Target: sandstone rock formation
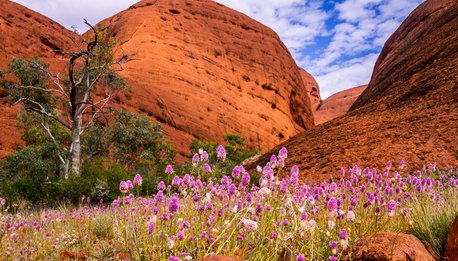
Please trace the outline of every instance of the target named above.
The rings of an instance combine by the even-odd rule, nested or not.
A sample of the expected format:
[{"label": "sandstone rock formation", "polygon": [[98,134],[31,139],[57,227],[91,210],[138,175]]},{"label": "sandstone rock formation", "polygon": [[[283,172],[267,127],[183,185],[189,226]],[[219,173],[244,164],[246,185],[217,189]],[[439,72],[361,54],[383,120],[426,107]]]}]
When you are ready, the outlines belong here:
[{"label": "sandstone rock formation", "polygon": [[314,124],[318,125],[331,120],[337,117],[344,115],[349,109],[354,102],[364,90],[368,86],[366,85],[360,86],[352,88],[336,93],[324,100],[321,100],[319,85],[318,84],[312,75],[300,67],[299,69],[306,92],[311,104],[311,108],[314,120]]},{"label": "sandstone rock formation", "polygon": [[306,90],[306,93],[310,100],[312,112],[314,114],[320,106],[321,102],[320,91],[318,83],[316,81],[313,76],[302,68],[299,68],[302,80]]},{"label": "sandstone rock formation", "polygon": [[321,124],[343,115],[347,113],[349,109],[354,102],[365,89],[367,85],[360,86],[341,91],[332,95],[326,99],[322,101],[318,109],[314,113],[314,119],[315,125]]},{"label": "sandstone rock formation", "polygon": [[[437,88],[438,81],[434,81],[430,78],[444,73],[449,74],[448,62],[456,61],[457,17],[457,1],[449,0],[430,0],[425,2],[408,16],[396,31],[387,41],[377,60],[373,74],[367,88],[355,102],[351,108],[353,110],[380,99],[385,99],[391,104],[401,104],[419,96],[430,96],[430,92]],[[451,83],[457,87],[457,78],[450,78]]]},{"label": "sandstone rock formation", "polygon": [[[68,50],[73,44],[72,40],[76,35],[50,19],[40,14],[26,8],[16,3],[5,0],[0,0],[0,41],[1,45],[0,52],[0,71],[7,71],[9,62],[14,58],[23,58],[28,59],[34,56],[38,56],[42,60],[50,64],[52,70],[65,70],[65,63],[61,61],[61,57],[52,51],[55,49]],[[22,145],[20,138],[21,134],[16,127],[16,116],[20,110],[19,106],[11,108],[10,105],[3,102],[3,95],[0,94],[0,124],[1,128],[0,135],[0,158],[4,157],[8,154],[14,151],[15,147]]]},{"label": "sandstone rock formation", "polygon": [[287,161],[287,168],[294,164],[301,168],[301,177],[304,182],[313,182],[327,179],[338,173],[339,167],[349,167],[357,164],[362,167],[369,166],[382,168],[389,159],[395,163],[403,159],[408,163],[405,171],[421,169],[424,164],[435,162],[441,166],[451,165],[458,166],[458,68],[458,37],[457,31],[458,19],[458,2],[450,0],[425,1],[415,9],[385,45],[381,53],[381,57],[374,70],[374,74],[370,84],[346,115],[308,130],[281,144],[248,167],[265,164],[272,153],[277,152],[283,146],[287,147],[291,156]]},{"label": "sandstone rock formation", "polygon": [[448,233],[445,248],[445,256],[447,261],[457,261],[458,259],[458,216],[457,216],[454,221]]},{"label": "sandstone rock formation", "polygon": [[297,66],[288,51],[279,38],[271,29],[242,14],[210,0],[199,1],[195,0],[177,1],[155,0],[145,0],[114,16],[103,21],[104,25],[111,23],[110,34],[118,39],[123,53],[129,56],[130,60],[124,65],[121,73],[133,90],[120,96],[117,100],[123,108],[148,115],[154,120],[162,124],[166,134],[181,154],[187,154],[189,141],[193,138],[221,141],[224,133],[238,133],[245,137],[250,147],[266,151],[281,142],[314,125],[309,101],[304,94],[306,90]]},{"label": "sandstone rock formation", "polygon": [[344,255],[343,260],[369,260],[390,261],[394,260],[399,261],[434,261],[435,259],[428,251],[419,239],[412,235],[408,234],[400,234],[389,232],[385,232],[383,233],[379,233],[361,239]]}]

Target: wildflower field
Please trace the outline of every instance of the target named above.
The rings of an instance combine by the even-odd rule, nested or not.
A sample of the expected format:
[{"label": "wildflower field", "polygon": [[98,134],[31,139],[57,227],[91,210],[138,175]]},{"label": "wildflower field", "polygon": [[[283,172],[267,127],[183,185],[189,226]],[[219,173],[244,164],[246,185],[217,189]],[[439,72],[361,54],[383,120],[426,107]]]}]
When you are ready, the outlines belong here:
[{"label": "wildflower field", "polygon": [[405,163],[401,162],[395,166],[389,162],[383,170],[355,167],[346,170],[342,168],[336,179],[313,185],[300,184],[298,167],[293,166],[289,175],[279,178],[288,153],[285,147],[263,167],[258,167],[256,173],[249,174],[242,166],[237,166],[229,173],[223,173],[216,166],[224,161],[227,156],[223,146],[219,146],[217,152],[219,163],[208,163],[208,153],[202,150],[192,157],[192,170],[188,173],[176,173],[171,165],[164,170],[170,177],[156,185],[159,192],[147,198],[136,196],[138,190],[142,185],[142,177],[138,174],[130,181],[122,181],[119,188],[124,195],[107,205],[101,202],[83,204],[79,207],[63,207],[59,209],[38,211],[26,210],[15,211],[7,207],[8,203],[0,198],[0,260],[57,260],[83,257],[87,260],[197,260],[212,254],[222,254],[246,260],[277,260],[282,253],[287,253],[297,260],[337,260],[341,258],[345,250],[362,237],[384,231],[412,233],[428,243],[440,256],[443,249],[443,228],[446,230],[458,212],[458,170],[450,167],[438,169],[434,164],[414,173],[402,173]]}]

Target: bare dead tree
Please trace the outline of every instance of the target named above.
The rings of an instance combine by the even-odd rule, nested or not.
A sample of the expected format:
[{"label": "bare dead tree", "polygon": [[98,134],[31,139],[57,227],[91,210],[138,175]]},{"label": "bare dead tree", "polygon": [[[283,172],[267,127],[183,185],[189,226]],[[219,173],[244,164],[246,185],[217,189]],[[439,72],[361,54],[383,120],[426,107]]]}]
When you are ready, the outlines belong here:
[{"label": "bare dead tree", "polygon": [[[103,30],[98,30],[85,20],[85,24],[93,31],[93,40],[87,40],[80,36],[84,47],[76,51],[70,51],[54,50],[69,59],[67,75],[51,73],[46,67],[36,63],[29,64],[33,69],[46,77],[54,86],[50,88],[30,85],[16,85],[12,86],[19,94],[15,100],[14,104],[22,104],[25,110],[34,114],[45,132],[54,143],[61,149],[58,153],[58,157],[63,167],[64,178],[68,180],[69,172],[79,176],[81,172],[81,136],[84,131],[101,118],[108,122],[106,114],[109,110],[108,105],[110,100],[125,84],[123,80],[117,76],[116,71],[122,69],[121,64],[128,56],[123,56],[115,60],[110,41],[102,37]],[[70,140],[64,144],[60,144],[50,126],[50,121],[55,121],[70,133]],[[61,101],[61,105],[50,107],[48,102],[44,102],[30,94],[31,90],[49,94],[55,100]],[[119,65],[117,69],[112,68],[116,65]]]}]

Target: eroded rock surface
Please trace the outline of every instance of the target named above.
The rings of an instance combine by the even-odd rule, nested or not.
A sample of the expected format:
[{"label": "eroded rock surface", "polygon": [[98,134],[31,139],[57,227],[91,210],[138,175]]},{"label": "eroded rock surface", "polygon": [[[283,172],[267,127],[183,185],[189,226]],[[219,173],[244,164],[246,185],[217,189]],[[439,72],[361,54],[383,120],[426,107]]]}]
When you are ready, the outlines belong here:
[{"label": "eroded rock surface", "polygon": [[445,247],[445,255],[446,259],[444,260],[453,261],[457,261],[458,259],[458,216],[457,216],[454,221],[447,236],[447,239]]},{"label": "eroded rock surface", "polygon": [[315,126],[329,121],[338,117],[346,114],[351,106],[359,96],[365,89],[368,85],[363,85],[338,92],[323,100],[317,110],[314,113]]}]

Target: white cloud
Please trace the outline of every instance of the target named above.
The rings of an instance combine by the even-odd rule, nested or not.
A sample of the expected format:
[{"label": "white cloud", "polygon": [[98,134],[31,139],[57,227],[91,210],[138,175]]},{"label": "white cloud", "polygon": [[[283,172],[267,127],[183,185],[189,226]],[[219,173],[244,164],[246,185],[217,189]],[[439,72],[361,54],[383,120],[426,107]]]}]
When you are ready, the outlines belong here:
[{"label": "white cloud", "polygon": [[388,38],[397,28],[408,14],[418,5],[423,1],[419,0],[399,1],[397,0],[347,0],[335,5],[335,9],[338,23],[334,26],[329,43],[318,56],[312,57],[308,54],[298,60],[300,65],[311,72],[316,78],[322,93],[321,97],[326,98],[331,94],[344,89],[368,83],[370,79],[375,62],[379,52]]},{"label": "white cloud", "polygon": [[78,31],[82,34],[89,28],[84,24],[83,19],[87,19],[89,23],[94,24],[119,12],[127,8],[138,1],[138,0],[90,0],[12,0],[15,2],[19,3],[60,23],[64,26],[70,29],[72,26],[76,26]]},{"label": "white cloud", "polygon": [[299,54],[303,48],[314,43],[315,39],[320,36],[324,36],[328,34],[325,22],[329,18],[330,14],[326,11],[322,9],[322,1],[285,0],[246,0],[242,1],[236,0],[216,0],[216,1],[236,10],[246,14],[256,20],[268,26],[278,33],[281,39],[293,54]]},{"label": "white cloud", "polygon": [[362,85],[367,84],[371,77],[374,65],[376,60],[378,56],[378,53],[373,53],[350,60],[338,65],[333,67],[333,69],[324,74],[319,74],[316,79],[320,88],[322,100],[326,98],[338,91]]}]

